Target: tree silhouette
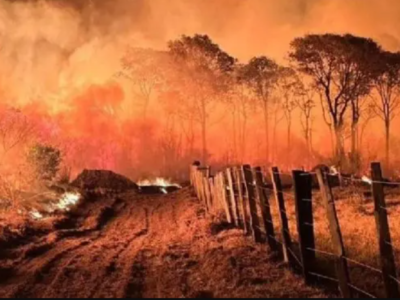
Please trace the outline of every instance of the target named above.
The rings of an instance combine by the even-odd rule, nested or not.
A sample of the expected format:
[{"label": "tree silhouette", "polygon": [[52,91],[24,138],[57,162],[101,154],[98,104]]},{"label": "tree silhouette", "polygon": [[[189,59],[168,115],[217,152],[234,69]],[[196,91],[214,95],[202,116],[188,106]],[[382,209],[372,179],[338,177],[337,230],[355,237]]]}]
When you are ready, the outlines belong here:
[{"label": "tree silhouette", "polygon": [[264,56],[252,58],[249,63],[244,65],[238,79],[245,82],[258,100],[263,110],[265,131],[265,144],[266,150],[265,155],[266,163],[270,162],[270,108],[272,100],[272,92],[276,87],[279,67],[274,61]]},{"label": "tree silhouette", "polygon": [[322,35],[308,35],[304,37],[295,39],[291,44],[291,49],[289,56],[292,61],[296,63],[299,70],[308,75],[313,79],[316,88],[321,92],[324,97],[324,103],[331,119],[336,138],[336,154],[339,165],[343,165],[345,158],[344,141],[343,132],[345,124],[345,115],[352,102],[367,94],[370,88],[370,83],[372,75],[371,60],[380,52],[380,47],[372,40],[347,34],[347,35],[324,34]]},{"label": "tree silhouette", "polygon": [[400,53],[382,52],[379,62],[378,69],[379,74],[374,82],[374,86],[379,96],[378,99],[374,98],[374,110],[384,123],[385,129],[386,159],[386,166],[390,166],[390,144],[391,126],[394,119],[396,118],[398,110],[400,106]]},{"label": "tree silhouette", "polygon": [[201,128],[202,156],[203,163],[207,162],[208,155],[207,140],[207,131],[209,123],[209,117],[212,110],[212,105],[217,100],[219,95],[227,90],[228,86],[227,74],[232,72],[236,60],[225,52],[206,35],[197,35],[191,36],[183,36],[177,40],[170,41],[168,45],[169,49],[169,53],[176,68],[177,74],[175,81],[178,85],[179,90],[184,94],[185,100],[189,102],[188,109],[196,111],[197,114],[195,120],[200,124]]}]

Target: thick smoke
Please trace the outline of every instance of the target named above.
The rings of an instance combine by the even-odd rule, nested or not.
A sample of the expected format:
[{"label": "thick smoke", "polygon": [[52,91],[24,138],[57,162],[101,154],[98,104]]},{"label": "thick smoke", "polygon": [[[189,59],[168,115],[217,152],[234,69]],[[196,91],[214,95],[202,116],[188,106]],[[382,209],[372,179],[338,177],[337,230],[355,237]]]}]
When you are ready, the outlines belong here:
[{"label": "thick smoke", "polygon": [[[121,68],[120,60],[127,46],[161,49],[166,49],[167,41],[178,38],[181,34],[206,33],[225,50],[243,62],[256,55],[266,55],[284,64],[290,41],[294,38],[309,33],[331,32],[336,33],[350,33],[374,38],[386,48],[392,50],[400,50],[400,17],[400,1],[393,0],[330,0],[155,0],[0,0],[0,103],[23,106],[32,105],[50,113],[62,112],[72,105],[69,112],[76,115],[64,117],[72,127],[91,112],[78,104],[75,99],[92,99],[96,91],[108,90],[119,95],[115,101],[111,98],[106,101],[117,102],[128,115],[128,107],[134,106],[135,98],[130,96],[130,90],[126,88],[121,93],[110,81]],[[110,137],[117,135],[109,127],[110,120],[101,120],[102,132],[108,128]],[[249,146],[249,155],[259,156],[263,149],[259,146]],[[222,139],[213,134],[210,138],[210,145]],[[80,136],[89,138],[93,131],[83,134],[84,128],[79,129]],[[315,139],[326,136],[326,132],[317,132]],[[122,135],[131,143],[126,129]],[[98,116],[94,112],[87,125]],[[124,126],[113,120],[118,128]],[[86,105],[95,105],[96,99]],[[135,134],[139,130],[131,129]]]}]

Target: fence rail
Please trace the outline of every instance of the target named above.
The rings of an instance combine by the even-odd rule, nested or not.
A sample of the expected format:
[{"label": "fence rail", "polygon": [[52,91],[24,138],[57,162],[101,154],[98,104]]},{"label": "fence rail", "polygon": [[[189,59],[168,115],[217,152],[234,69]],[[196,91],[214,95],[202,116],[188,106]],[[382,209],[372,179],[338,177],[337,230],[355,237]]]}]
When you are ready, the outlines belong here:
[{"label": "fence rail", "polygon": [[[355,292],[364,297],[376,298],[372,294],[354,285],[350,280],[348,264],[354,264],[374,271],[382,276],[386,297],[400,298],[399,285],[391,240],[384,189],[389,184],[382,177],[381,165],[377,163],[371,164],[371,191],[374,199],[375,217],[377,236],[380,251],[381,269],[376,268],[348,258],[346,254],[332,190],[334,185],[330,177],[319,170],[313,173],[302,170],[296,170],[291,173],[282,173],[275,167],[270,170],[270,178],[272,182],[272,188],[268,186],[265,172],[259,167],[253,168],[249,165],[231,167],[212,175],[210,167],[202,167],[198,163],[191,166],[190,173],[190,179],[196,195],[204,204],[208,213],[213,214],[223,210],[228,222],[243,230],[244,234],[252,236],[256,243],[266,243],[271,251],[281,253],[283,259],[291,269],[301,271],[306,283],[312,284],[316,278],[325,279],[336,284],[342,296],[346,298],[353,297]],[[333,252],[328,252],[315,248],[312,183],[312,177],[316,175],[323,205],[327,216]],[[288,222],[289,220],[285,204],[285,197],[294,198],[296,226],[299,243],[300,253],[296,255]],[[316,254],[326,255],[334,259],[336,278],[315,272]],[[275,232],[274,222],[271,211],[270,198],[271,194],[275,197],[278,213],[280,228],[280,235]],[[281,175],[292,176],[294,193],[283,192]],[[351,178],[355,183],[361,180]]]}]

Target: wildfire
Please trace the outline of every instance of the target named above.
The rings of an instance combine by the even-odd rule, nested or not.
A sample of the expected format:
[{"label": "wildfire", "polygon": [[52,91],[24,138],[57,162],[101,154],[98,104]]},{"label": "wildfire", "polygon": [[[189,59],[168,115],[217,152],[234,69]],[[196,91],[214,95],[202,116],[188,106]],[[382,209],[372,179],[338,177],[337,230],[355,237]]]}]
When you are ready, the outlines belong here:
[{"label": "wildfire", "polygon": [[152,180],[147,180],[149,179],[139,181],[137,184],[139,185],[137,186],[157,186],[166,188],[167,187],[176,187],[181,188],[181,186],[179,184],[173,183],[169,180],[162,178],[159,177]]},{"label": "wildfire", "polygon": [[366,176],[363,176],[361,180],[364,182],[370,184],[368,185],[372,185],[372,183],[373,183],[371,179]]},{"label": "wildfire", "polygon": [[[58,200],[58,202],[50,204],[45,208],[46,214],[50,214],[55,212],[56,211],[68,211],[74,206],[78,203],[82,196],[78,193],[69,192],[65,192]],[[39,220],[45,218],[45,215],[41,212],[37,211],[39,210],[33,209],[35,210],[30,211],[30,216],[35,220]]]},{"label": "wildfire", "polygon": [[68,192],[64,194],[63,195],[55,206],[56,208],[60,210],[69,211],[70,207],[74,206],[75,205],[79,202],[81,196],[77,193]]}]

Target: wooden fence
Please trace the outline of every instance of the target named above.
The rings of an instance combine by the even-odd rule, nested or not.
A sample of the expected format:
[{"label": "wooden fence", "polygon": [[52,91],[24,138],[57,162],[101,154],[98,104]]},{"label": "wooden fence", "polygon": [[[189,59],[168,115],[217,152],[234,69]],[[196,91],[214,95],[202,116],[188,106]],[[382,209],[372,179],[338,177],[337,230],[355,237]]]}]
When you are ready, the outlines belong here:
[{"label": "wooden fence", "polygon": [[[369,293],[353,285],[350,280],[348,265],[349,260],[346,255],[332,191],[333,181],[329,174],[325,174],[319,169],[315,174],[299,170],[292,171],[292,175],[295,203],[296,226],[300,251],[295,251],[289,229],[285,200],[279,169],[275,168],[269,169],[272,181],[272,187],[266,183],[266,175],[260,167],[253,168],[249,165],[230,167],[211,176],[210,167],[203,167],[199,165],[192,165],[190,171],[190,179],[196,195],[204,204],[208,213],[213,214],[223,211],[226,216],[226,220],[234,226],[243,230],[245,234],[251,235],[256,243],[266,243],[271,251],[279,253],[283,260],[294,270],[300,270],[307,284],[312,284],[319,277],[336,283],[342,296],[347,298],[353,297],[355,293],[364,297],[375,297]],[[381,267],[380,273],[384,283],[386,296],[392,298],[400,298],[399,285],[390,234],[384,191],[385,183],[382,177],[381,165],[377,163],[371,164],[372,191],[374,202],[374,211],[380,255]],[[328,253],[335,258],[335,268],[336,278],[331,278],[315,272],[316,256],[314,228],[312,182],[316,175],[323,204],[328,217],[333,253]],[[272,216],[269,195],[274,194],[278,211],[281,232],[275,232],[274,221]]]}]

